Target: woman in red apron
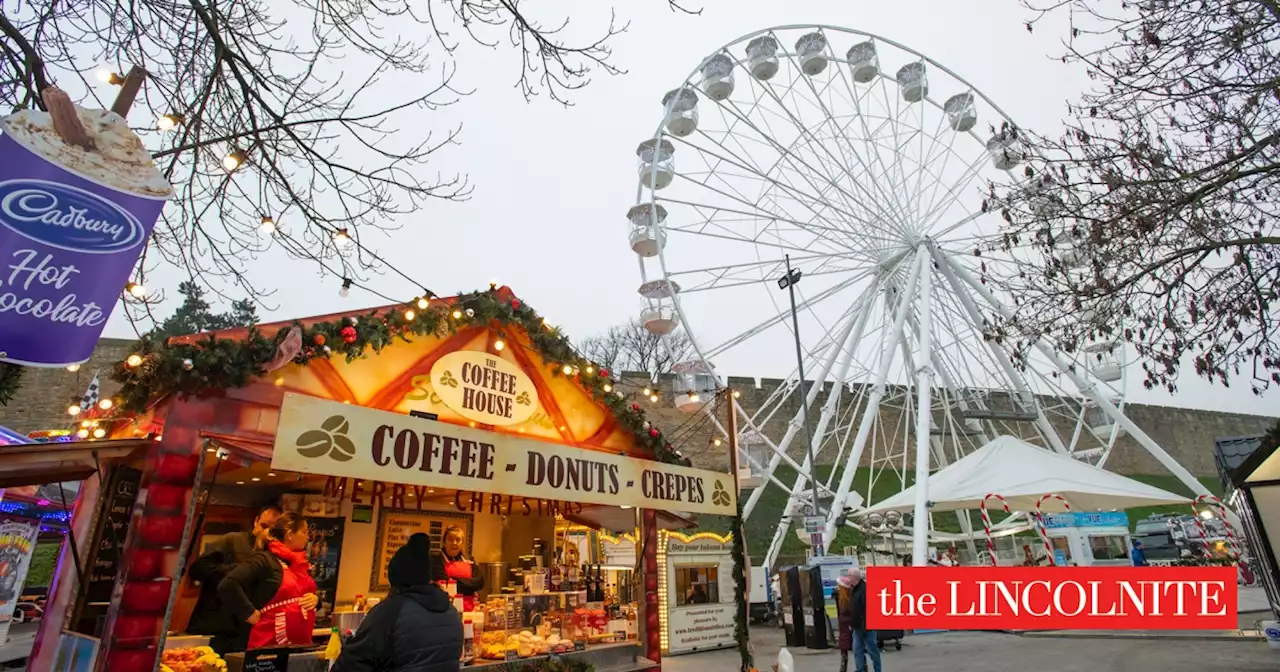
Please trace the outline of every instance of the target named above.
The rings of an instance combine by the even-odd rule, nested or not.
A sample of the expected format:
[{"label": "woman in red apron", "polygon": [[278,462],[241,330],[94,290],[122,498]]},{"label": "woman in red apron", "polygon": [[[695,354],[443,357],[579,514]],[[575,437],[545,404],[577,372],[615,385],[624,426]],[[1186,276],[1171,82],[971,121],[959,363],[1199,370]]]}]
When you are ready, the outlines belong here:
[{"label": "woman in red apron", "polygon": [[305,549],[309,539],[309,527],[305,519],[295,513],[286,513],[271,527],[265,548],[260,548],[249,561],[237,566],[218,587],[232,611],[242,615],[247,608],[253,611],[242,618],[252,626],[248,637],[248,649],[272,647],[312,645],[316,613],[316,583],[312,577]]},{"label": "woman in red apron", "polygon": [[463,597],[464,611],[474,611],[476,596],[484,587],[484,579],[475,563],[465,558],[463,553],[465,537],[460,527],[450,526],[445,531],[441,550],[432,567],[434,581],[441,583],[448,581],[455,581],[458,596]]}]

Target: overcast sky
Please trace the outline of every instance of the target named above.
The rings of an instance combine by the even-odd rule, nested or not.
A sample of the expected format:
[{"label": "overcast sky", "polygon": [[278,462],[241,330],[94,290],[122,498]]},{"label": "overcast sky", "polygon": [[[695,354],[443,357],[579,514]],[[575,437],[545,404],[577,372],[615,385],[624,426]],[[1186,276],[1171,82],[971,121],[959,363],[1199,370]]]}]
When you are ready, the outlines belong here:
[{"label": "overcast sky", "polygon": [[[478,289],[494,279],[504,284],[578,339],[626,320],[640,310],[638,264],[627,243],[626,211],[636,200],[635,146],[651,134],[661,119],[663,93],[679,85],[707,55],[744,34],[776,25],[816,23],[854,28],[894,39],[949,67],[977,87],[1021,125],[1048,133],[1059,126],[1067,101],[1086,84],[1082,73],[1057,61],[1063,24],[1041,26],[1033,36],[1022,25],[1028,14],[1015,0],[896,0],[892,2],[813,0],[701,0],[701,17],[670,12],[661,0],[620,0],[614,3],[620,20],[630,21],[630,29],[613,40],[613,64],[628,71],[614,78],[601,74],[585,89],[573,94],[574,107],[566,109],[543,97],[527,105],[517,89],[518,63],[513,52],[464,47],[455,85],[476,91],[451,108],[421,114],[421,123],[446,128],[461,121],[460,146],[441,152],[434,167],[444,173],[465,172],[476,189],[468,202],[436,204],[397,222],[401,228],[386,237],[365,233],[364,243],[441,295]],[[258,283],[279,290],[269,301],[276,310],[260,311],[266,321],[380,305],[385,301],[355,289],[347,299],[339,298],[337,278],[319,276],[308,262],[263,260],[249,271]],[[1128,386],[1133,401],[1276,415],[1280,396],[1258,399],[1244,389],[1221,391],[1185,377],[1178,397],[1143,392],[1135,381]],[[548,0],[525,5],[551,20],[572,6],[574,35],[592,35],[605,29],[609,3]],[[770,366],[763,345],[754,358],[739,356],[720,366],[722,375],[782,376],[789,367]],[[419,289],[392,274],[374,275],[370,283],[385,294],[411,299]],[[128,338],[134,332],[118,310],[105,335]],[[149,284],[177,285],[178,275],[157,273]]]}]

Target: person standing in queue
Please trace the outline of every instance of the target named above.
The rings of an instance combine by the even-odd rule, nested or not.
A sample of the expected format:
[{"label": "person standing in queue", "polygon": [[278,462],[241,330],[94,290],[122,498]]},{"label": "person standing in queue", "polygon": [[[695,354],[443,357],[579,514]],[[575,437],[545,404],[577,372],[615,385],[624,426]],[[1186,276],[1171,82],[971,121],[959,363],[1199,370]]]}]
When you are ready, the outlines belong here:
[{"label": "person standing in queue", "polygon": [[842,656],[842,671],[846,670],[847,651],[844,647],[846,632],[848,633],[848,643],[852,645],[856,672],[866,672],[866,657],[870,658],[874,672],[881,672],[882,665],[876,632],[867,628],[867,602],[866,585],[860,569],[855,567],[848,570],[846,577],[840,577],[838,584],[849,592],[843,606],[838,600],[838,615]]},{"label": "person standing in queue", "polygon": [[459,526],[450,526],[445,529],[443,540],[443,546],[432,564],[432,576],[434,581],[441,582],[451,580],[456,583],[458,595],[464,598],[464,611],[474,611],[477,595],[484,587],[484,579],[476,563],[464,557],[465,534]]},{"label": "person standing in queue", "polygon": [[250,559],[259,543],[266,538],[271,527],[283,513],[277,506],[269,505],[259,511],[250,530],[225,534],[210,541],[204,553],[192,563],[187,576],[200,584],[200,593],[186,629],[189,634],[211,636],[210,647],[220,655],[230,651],[241,651],[246,649],[250,627],[245,621],[234,619],[224,605],[218,593],[219,584],[236,566]]},{"label": "person standing in queue", "polygon": [[267,538],[253,555],[230,572],[219,585],[219,594],[234,619],[250,625],[247,649],[270,647],[312,645],[314,636],[315,610],[318,600],[305,549],[309,539],[309,527],[305,518],[291,511],[282,515],[269,530]]},{"label": "person standing in queue", "polygon": [[463,625],[461,616],[453,607],[447,594],[433,582],[435,565],[441,558],[440,554],[432,554],[429,536],[417,532],[393,555],[386,572],[391,589],[387,598],[371,609],[350,641],[343,646],[331,672],[459,672],[463,647]]}]

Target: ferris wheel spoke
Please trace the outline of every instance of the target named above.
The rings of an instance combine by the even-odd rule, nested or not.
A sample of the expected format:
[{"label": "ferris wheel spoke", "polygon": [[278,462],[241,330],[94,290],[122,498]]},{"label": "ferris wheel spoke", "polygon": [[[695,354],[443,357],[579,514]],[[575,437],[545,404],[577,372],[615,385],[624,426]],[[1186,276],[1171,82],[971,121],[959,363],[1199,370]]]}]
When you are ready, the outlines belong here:
[{"label": "ferris wheel spoke", "polygon": [[[744,124],[751,128],[761,135],[762,140],[768,142],[771,148],[780,154],[779,161],[784,161],[794,171],[806,175],[805,179],[814,190],[821,196],[825,191],[816,185],[807,175],[811,174],[821,176],[830,189],[834,189],[847,202],[851,202],[859,206],[864,210],[873,214],[877,212],[875,208],[867,202],[844,190],[830,174],[820,171],[795,153],[792,149],[783,146],[772,139],[772,135],[760,130],[756,125],[744,117],[738,108],[731,104],[727,107],[722,103],[720,108],[732,114]],[[866,217],[857,217],[846,211],[845,216],[868,225],[873,225]]]},{"label": "ferris wheel spoke", "polygon": [[[799,119],[795,112],[790,109],[778,94],[774,86],[770,83],[764,83],[764,87],[783,112],[783,118],[790,122],[799,133],[801,137],[807,140],[810,144],[826,153],[836,164],[840,163],[831,153],[829,148],[817,139],[805,123]],[[852,186],[865,191],[865,186],[856,183]],[[845,196],[850,196],[849,192],[837,186]],[[873,204],[876,199],[867,193],[868,198]],[[901,234],[900,226],[897,233]],[[891,221],[888,217],[885,221]],[[881,194],[882,199],[886,196]],[[788,86],[788,91],[792,88]]]},{"label": "ferris wheel spoke", "polygon": [[[669,279],[678,279],[690,276],[710,275],[711,279],[705,282],[694,284],[686,284],[690,280],[682,280],[681,294],[688,294],[715,289],[722,289],[762,283],[772,283],[784,274],[785,264],[784,258],[768,260],[681,271],[673,271],[667,274]],[[854,272],[862,269],[842,268],[819,268],[805,272],[805,277],[811,277]],[[799,262],[815,259],[829,260],[831,255],[814,255],[809,257],[792,258],[793,268]],[[759,271],[754,277],[742,277],[749,274],[751,270]]]},{"label": "ferris wheel spoke", "polygon": [[[790,311],[789,307],[778,312],[746,330],[729,338],[718,345],[706,349],[703,353],[707,358],[714,357],[760,333],[790,318]],[[808,309],[821,303],[873,275],[873,269],[866,269],[805,300],[798,302],[796,306],[797,311]]]},{"label": "ferris wheel spoke", "polygon": [[[805,193],[791,185],[782,182],[766,174],[758,174],[753,177],[768,185],[778,188],[810,209],[814,216],[823,219],[832,228],[838,228],[835,222],[830,221],[823,215],[822,210],[827,208],[850,219],[859,220],[857,216],[850,212],[840,209],[829,203],[823,203],[820,198]],[[695,145],[682,139],[681,143],[701,153],[750,172],[750,168],[742,164],[740,158],[734,157],[732,151],[705,134],[701,134],[722,150],[723,154],[718,153],[700,145]],[[846,229],[840,229],[845,236],[851,235],[850,231]],[[746,200],[745,194],[741,200]],[[710,187],[704,183],[703,186]]]},{"label": "ferris wheel spoke", "polygon": [[[852,167],[847,163],[848,156],[845,151],[847,142],[846,127],[836,126],[835,116],[832,110],[822,98],[822,94],[814,84],[813,78],[803,77],[816,102],[823,114],[823,123],[831,128],[833,144],[838,148],[842,156],[840,159],[831,153],[828,143],[817,143],[827,155],[852,184],[859,185],[858,181],[854,179]],[[837,80],[844,82],[843,77],[831,77],[824,85],[823,91],[830,91]],[[893,199],[893,204],[898,205],[895,195],[891,192],[886,193],[881,188],[879,197],[883,199]],[[788,54],[795,67],[800,67],[795,61],[795,54]],[[838,58],[833,58],[836,70],[841,70]],[[862,163],[863,170],[870,174],[869,166]],[[879,187],[879,183],[873,180],[872,184]],[[858,157],[855,151],[854,156]]]},{"label": "ferris wheel spoke", "polygon": [[969,189],[973,182],[979,175],[981,169],[989,159],[984,155],[975,158],[967,165],[961,178],[954,184],[949,187],[941,194],[936,194],[941,187],[940,182],[930,200],[928,209],[921,221],[928,225],[932,225],[936,217],[948,211],[943,205],[960,202],[963,191]]}]

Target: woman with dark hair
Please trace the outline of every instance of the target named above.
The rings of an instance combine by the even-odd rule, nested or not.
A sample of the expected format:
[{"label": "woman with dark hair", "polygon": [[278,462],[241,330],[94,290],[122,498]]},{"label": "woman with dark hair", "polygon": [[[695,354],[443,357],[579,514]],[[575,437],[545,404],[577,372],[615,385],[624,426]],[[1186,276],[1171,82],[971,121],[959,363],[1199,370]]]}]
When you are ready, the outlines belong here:
[{"label": "woman with dark hair", "polygon": [[434,581],[439,582],[451,580],[456,583],[458,595],[464,597],[464,611],[473,611],[477,595],[484,587],[484,578],[473,561],[463,556],[465,534],[459,526],[449,526],[444,532],[442,548],[432,564],[432,576]]},{"label": "woman with dark hair", "polygon": [[220,582],[218,590],[223,603],[237,621],[251,624],[247,649],[312,644],[317,602],[315,581],[311,576],[305,549],[309,539],[309,527],[305,518],[291,511],[282,515],[259,542],[257,551],[245,562],[237,566]]}]

